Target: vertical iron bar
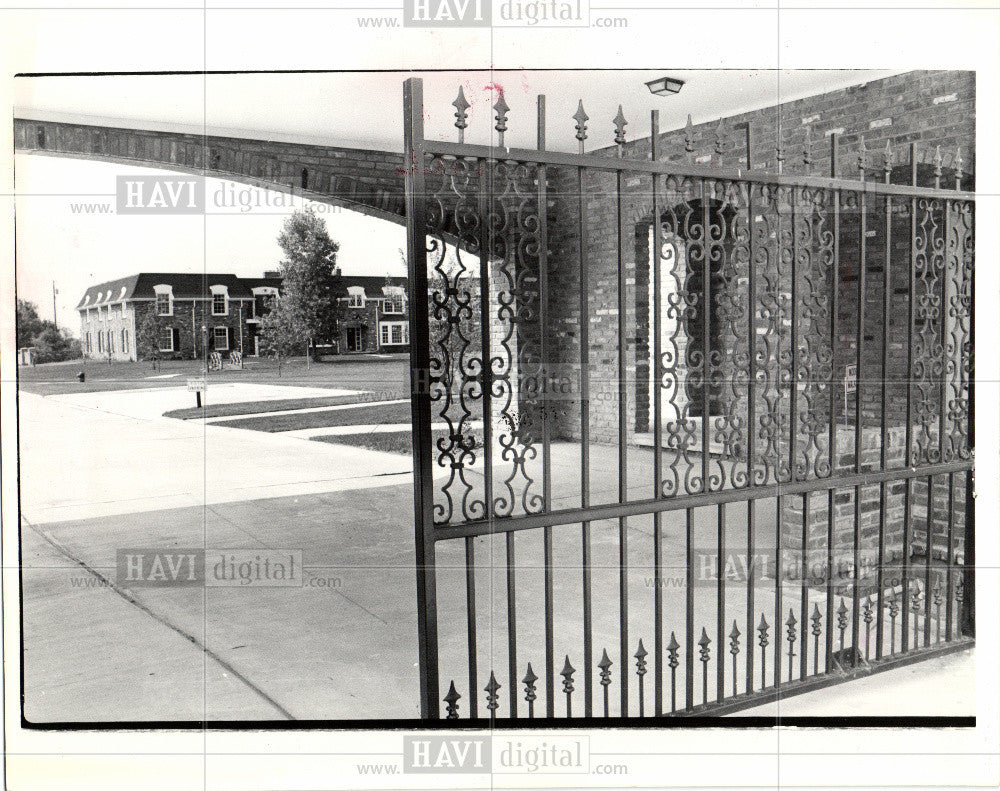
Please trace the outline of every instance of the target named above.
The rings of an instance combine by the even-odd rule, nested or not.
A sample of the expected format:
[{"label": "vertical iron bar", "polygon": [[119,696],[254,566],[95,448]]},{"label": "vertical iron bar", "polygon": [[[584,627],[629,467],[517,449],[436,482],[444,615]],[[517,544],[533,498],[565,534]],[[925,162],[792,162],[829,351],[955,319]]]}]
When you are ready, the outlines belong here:
[{"label": "vertical iron bar", "polygon": [[470,697],[470,715],[474,720],[478,715],[478,702],[477,659],[478,655],[477,638],[476,611],[475,563],[474,552],[474,537],[465,537],[466,592],[467,622],[467,640],[469,660],[468,670]]},{"label": "vertical iron bar", "polygon": [[[539,352],[542,364],[542,372],[545,379],[543,390],[543,405],[548,407],[547,401],[549,370],[547,356],[548,323],[547,218],[547,167],[540,163],[538,169],[539,259],[539,310],[540,332]],[[545,614],[546,694],[547,714],[553,717],[554,709],[553,583],[552,574],[553,539],[551,527],[543,527],[543,550],[545,565],[544,586]],[[551,511],[552,484],[551,479],[551,415],[546,407],[542,416],[543,448],[543,495],[545,512]],[[546,96],[537,95],[537,149],[544,152],[546,144]]]},{"label": "vertical iron bar", "polygon": [[[623,221],[622,192],[622,170],[616,170],[617,233],[618,248],[617,269],[618,291],[617,361],[618,369],[618,478],[619,503],[624,503],[628,499],[627,456],[627,352],[625,335],[626,329],[626,278],[622,228]],[[619,517],[619,538],[621,551],[620,574],[620,596],[627,604],[628,592],[627,517]],[[586,716],[591,716],[590,663],[585,666],[586,689],[585,694]],[[654,660],[659,663],[658,653]],[[640,693],[640,706],[643,698]],[[627,608],[624,612],[627,618]]]},{"label": "vertical iron bar", "polygon": [[710,417],[711,341],[711,287],[710,221],[709,201],[706,191],[706,179],[701,179],[702,220],[702,322],[703,326],[702,351],[702,419],[701,423],[702,445],[702,470],[703,492],[711,491],[710,478],[709,429]]},{"label": "vertical iron bar", "polygon": [[[858,284],[858,313],[856,346],[855,431],[855,472],[860,474],[862,470],[863,428],[863,360],[865,317],[866,275],[866,254],[867,208],[866,193],[862,191],[858,197],[860,234]],[[853,532],[852,627],[852,650],[858,650],[860,631],[860,542],[861,502],[862,488],[859,484],[855,487]]]},{"label": "vertical iron bar", "polygon": [[745,127],[745,138],[746,160],[746,168],[748,172],[752,169],[751,152],[751,126],[748,120]]},{"label": "vertical iron bar", "polygon": [[[885,202],[885,253],[883,277],[883,327],[881,356],[882,378],[880,469],[886,471],[888,464],[888,408],[889,398],[888,387],[891,302],[892,198],[887,195]],[[882,481],[879,488],[880,499],[877,573],[876,638],[875,659],[880,659],[882,655],[884,615],[884,568],[886,532],[886,513],[888,506],[888,482]],[[889,179],[889,171],[885,174],[887,184]]]},{"label": "vertical iron bar", "polygon": [[[652,231],[653,279],[653,315],[650,322],[653,333],[653,358],[650,363],[651,379],[653,390],[653,420],[654,450],[653,461],[654,483],[654,498],[659,499],[661,495],[661,452],[662,430],[660,414],[661,408],[660,365],[661,343],[661,317],[660,224],[656,174],[651,174],[653,218]],[[662,513],[658,511],[653,515],[654,587],[654,682],[655,712],[658,717],[663,713],[663,676],[662,655],[663,651],[662,600]],[[653,162],[657,161],[658,152],[657,145],[659,134],[659,110],[652,110],[651,117],[650,155]]]},{"label": "vertical iron bar", "polygon": [[[965,492],[965,506],[963,582],[964,594],[961,617],[961,625],[962,635],[975,638],[975,508],[974,469],[965,472],[966,485]],[[975,458],[975,278],[970,271],[969,335],[970,363],[967,418],[967,433],[971,458]]]},{"label": "vertical iron bar", "polygon": [[508,658],[508,680],[510,688],[510,716],[516,719],[518,707],[516,664],[517,657],[516,642],[515,557],[514,532],[508,532],[506,536],[506,565],[507,606]]},{"label": "vertical iron bar", "polygon": [[[910,256],[908,280],[907,357],[905,442],[904,453],[906,466],[911,466],[912,420],[912,390],[914,362],[914,351],[913,340],[916,273],[917,197],[912,197],[910,203]],[[902,589],[901,636],[900,651],[904,653],[908,650],[909,640],[908,632],[909,618],[909,562],[911,519],[912,478],[907,478],[904,491],[903,531],[902,542]],[[911,143],[909,147],[909,154],[911,169],[911,186],[917,186],[917,174],[916,145]]]},{"label": "vertical iron bar", "polygon": [[774,687],[779,687],[781,683],[782,653],[782,641],[781,636],[782,622],[782,595],[783,591],[782,564],[783,500],[783,496],[779,494],[776,498],[775,547],[775,565],[774,569],[775,581],[775,602],[774,611],[775,615],[774,626],[775,631],[774,648]]},{"label": "vertical iron bar", "polygon": [[694,589],[693,585],[694,577],[694,509],[690,507],[686,509],[686,545],[685,552],[686,556],[685,645],[685,662],[686,708],[690,710],[694,705]]},{"label": "vertical iron bar", "polygon": [[954,560],[954,541],[955,473],[948,473],[948,512],[946,573],[945,590],[946,605],[945,626],[945,640],[950,643],[953,633],[952,627],[953,621],[952,582],[952,567]]},{"label": "vertical iron bar", "polygon": [[807,491],[803,496],[802,561],[800,572],[801,576],[801,597],[800,620],[801,637],[800,644],[800,678],[805,678],[808,673],[808,615],[809,594],[808,579],[808,540],[810,509],[810,497]]},{"label": "vertical iron bar", "polygon": [[791,273],[791,315],[790,334],[791,356],[791,383],[789,421],[789,481],[796,481],[797,410],[798,380],[798,361],[799,357],[797,339],[798,321],[797,262],[797,243],[795,203],[796,199],[796,189],[793,185],[790,189],[790,223],[792,242]]},{"label": "vertical iron bar", "polygon": [[[546,512],[551,510],[551,412],[549,400],[550,366],[547,357],[548,349],[548,256],[547,221],[548,217],[547,178],[547,165],[538,163],[538,197],[537,198],[539,228],[538,232],[539,286],[539,322],[540,326],[539,355],[542,365],[543,384],[542,391],[543,490],[544,508]],[[537,95],[537,149],[544,152],[546,144],[546,95]]]},{"label": "vertical iron bar", "polygon": [[933,497],[934,475],[929,475],[927,479],[928,490],[927,495],[927,529],[926,540],[924,598],[924,622],[923,626],[924,642],[924,647],[928,647],[930,643],[931,624],[930,619],[931,591],[931,579],[933,516]]},{"label": "vertical iron bar", "polygon": [[436,593],[435,544],[433,537],[433,480],[430,391],[428,378],[430,373],[428,290],[426,258],[426,189],[423,159],[423,86],[421,78],[409,78],[404,83],[404,154],[407,158],[405,170],[405,205],[407,221],[407,253],[409,294],[411,415],[414,476],[415,552],[417,599],[419,683],[422,719],[436,719],[440,717]]},{"label": "vertical iron bar", "polygon": [[[748,328],[747,332],[749,361],[747,423],[747,487],[754,486],[755,440],[757,431],[756,420],[756,364],[757,306],[755,262],[753,246],[755,217],[753,207],[753,183],[747,181],[748,265],[747,281],[748,295]],[[746,667],[746,690],[749,694],[754,688],[754,642],[753,637],[756,624],[754,619],[755,545],[755,501],[751,499],[747,501],[747,567],[746,632],[747,636]],[[747,121],[747,154],[749,171],[750,143],[750,125]]]},{"label": "vertical iron bar", "polygon": [[[546,526],[543,531],[544,580],[545,640],[546,713],[550,718],[555,716],[554,709],[555,694],[554,647],[553,584],[552,572],[553,568],[553,551],[552,530],[551,526]],[[585,578],[587,573],[585,568]]]},{"label": "vertical iron bar", "polygon": [[[589,338],[589,277],[586,252],[587,242],[585,214],[584,169],[580,166],[577,170],[577,179],[579,222],[579,310],[581,378],[581,506],[586,509],[590,503],[590,460],[589,455],[590,433],[589,405],[590,393]],[[592,671],[592,656],[591,525],[585,521],[582,525],[582,544],[584,599],[583,605],[584,635],[584,660],[585,673],[589,675]],[[622,642],[622,668],[628,666],[624,636]],[[626,673],[622,673],[624,689],[627,684]],[[623,706],[623,717],[626,712]]]},{"label": "vertical iron bar", "polygon": [[837,157],[838,153],[837,146],[837,134],[833,132],[830,136],[831,153],[830,151],[830,178],[837,178]]},{"label": "vertical iron bar", "polygon": [[[834,242],[831,287],[830,335],[832,352],[831,379],[830,384],[829,447],[831,476],[836,474],[838,462],[837,451],[837,428],[836,419],[838,406],[837,397],[839,390],[837,378],[836,351],[839,345],[838,324],[840,281],[839,283],[840,264],[839,249],[841,192],[837,190],[830,193],[833,198]],[[825,671],[829,674],[833,665],[833,574],[835,531],[835,489],[831,488],[828,493],[827,559],[826,574],[825,653]],[[836,146],[835,135],[831,135],[831,145],[834,152]]]},{"label": "vertical iron bar", "polygon": [[[941,298],[941,343],[940,347],[942,351],[941,378],[939,389],[939,460],[944,463],[946,459],[947,381],[947,355],[948,279],[948,265],[949,261],[948,248],[950,236],[951,213],[950,209],[951,201],[944,200],[944,241],[942,257]],[[956,352],[960,353],[960,348],[956,345]],[[956,246],[956,259],[958,250]]]},{"label": "vertical iron bar", "polygon": [[725,626],[725,579],[726,557],[725,531],[726,509],[724,502],[718,505],[717,544],[718,549],[717,562],[717,658],[716,664],[717,676],[717,700],[722,700],[725,696],[725,653],[724,649],[726,637]]}]

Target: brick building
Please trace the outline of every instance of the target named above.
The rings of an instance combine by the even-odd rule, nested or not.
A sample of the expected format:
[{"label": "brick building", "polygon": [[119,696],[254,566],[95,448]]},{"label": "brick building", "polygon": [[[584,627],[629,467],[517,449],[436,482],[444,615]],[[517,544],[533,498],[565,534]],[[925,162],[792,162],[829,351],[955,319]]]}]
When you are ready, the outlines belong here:
[{"label": "brick building", "polygon": [[407,352],[409,339],[408,303],[406,295],[406,277],[343,276],[342,281],[346,294],[341,300],[339,335],[336,346],[339,353],[390,353]]},{"label": "brick building", "polygon": [[150,316],[154,317],[157,353],[161,358],[192,359],[203,357],[205,348],[226,354],[234,350],[248,356],[256,354],[258,329],[268,299],[278,294],[281,280],[276,271],[259,278],[242,278],[229,274],[140,273],[89,287],[77,307],[81,320],[81,343],[84,355],[89,358],[131,361],[148,358],[153,350],[143,348],[143,329]]}]

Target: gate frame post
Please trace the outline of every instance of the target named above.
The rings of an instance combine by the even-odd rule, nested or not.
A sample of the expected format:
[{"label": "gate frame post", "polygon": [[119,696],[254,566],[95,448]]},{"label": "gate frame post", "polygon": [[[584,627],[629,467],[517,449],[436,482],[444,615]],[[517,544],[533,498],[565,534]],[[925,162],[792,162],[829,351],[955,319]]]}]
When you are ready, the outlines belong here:
[{"label": "gate frame post", "polygon": [[421,719],[440,718],[436,592],[436,569],[433,512],[433,485],[430,383],[429,325],[426,232],[426,191],[424,167],[423,81],[419,78],[408,78],[403,85],[404,110],[405,204],[409,301],[410,393],[412,424],[412,453],[414,476],[415,563],[417,596],[418,660]]}]

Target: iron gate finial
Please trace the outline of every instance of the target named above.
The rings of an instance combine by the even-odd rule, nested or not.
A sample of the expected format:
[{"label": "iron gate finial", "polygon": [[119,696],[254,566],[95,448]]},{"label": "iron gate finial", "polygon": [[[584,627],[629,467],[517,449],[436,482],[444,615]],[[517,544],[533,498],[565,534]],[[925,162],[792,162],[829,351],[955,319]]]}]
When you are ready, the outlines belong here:
[{"label": "iron gate finial", "polygon": [[575,136],[579,143],[579,149],[580,153],[584,153],[584,142],[587,137],[586,131],[587,127],[586,122],[589,118],[585,111],[581,100],[579,100],[577,110],[573,117],[576,121],[576,132]]},{"label": "iron gate finial", "polygon": [[495,128],[498,133],[498,146],[502,148],[504,144],[505,131],[507,130],[507,116],[510,109],[505,100],[503,91],[499,89],[499,95],[497,100],[492,107],[496,112],[496,121]]},{"label": "iron gate finial", "polygon": [[456,100],[451,103],[456,108],[455,119],[456,117],[455,125],[459,131],[459,143],[464,143],[464,138],[465,130],[468,126],[467,117],[470,104],[465,97],[463,87],[460,86]]},{"label": "iron gate finial", "polygon": [[619,103],[617,114],[613,120],[615,130],[614,141],[619,148],[619,155],[623,155],[623,147],[626,141],[625,134],[625,127],[628,123],[624,116],[622,105]]}]

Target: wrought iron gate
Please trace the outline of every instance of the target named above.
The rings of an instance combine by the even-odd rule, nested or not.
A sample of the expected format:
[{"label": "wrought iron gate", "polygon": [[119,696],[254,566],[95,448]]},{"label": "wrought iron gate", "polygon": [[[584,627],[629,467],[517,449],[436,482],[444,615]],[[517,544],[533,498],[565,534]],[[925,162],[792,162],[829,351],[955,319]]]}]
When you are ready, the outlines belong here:
[{"label": "wrought iron gate", "polygon": [[[837,143],[831,138],[831,177],[811,175],[814,145],[806,138],[799,173],[770,173],[697,164],[690,125],[682,161],[664,161],[654,110],[649,141],[627,142],[621,109],[613,122],[613,146],[587,154],[588,119],[581,102],[574,118],[579,151],[565,154],[545,148],[545,97],[538,97],[536,149],[507,149],[509,107],[501,95],[495,105],[495,147],[465,143],[469,104],[461,91],[454,103],[458,143],[425,139],[422,81],[410,78],[404,90],[420,691],[423,718],[626,718],[726,712],[967,645],[974,636],[973,391],[973,195],[964,189],[960,154],[945,168],[940,155],[922,167],[911,145],[909,163],[897,164],[893,152],[857,152],[857,179],[837,178]],[[713,150],[720,156],[730,145],[720,125]],[[917,186],[925,170],[933,186]]]}]

